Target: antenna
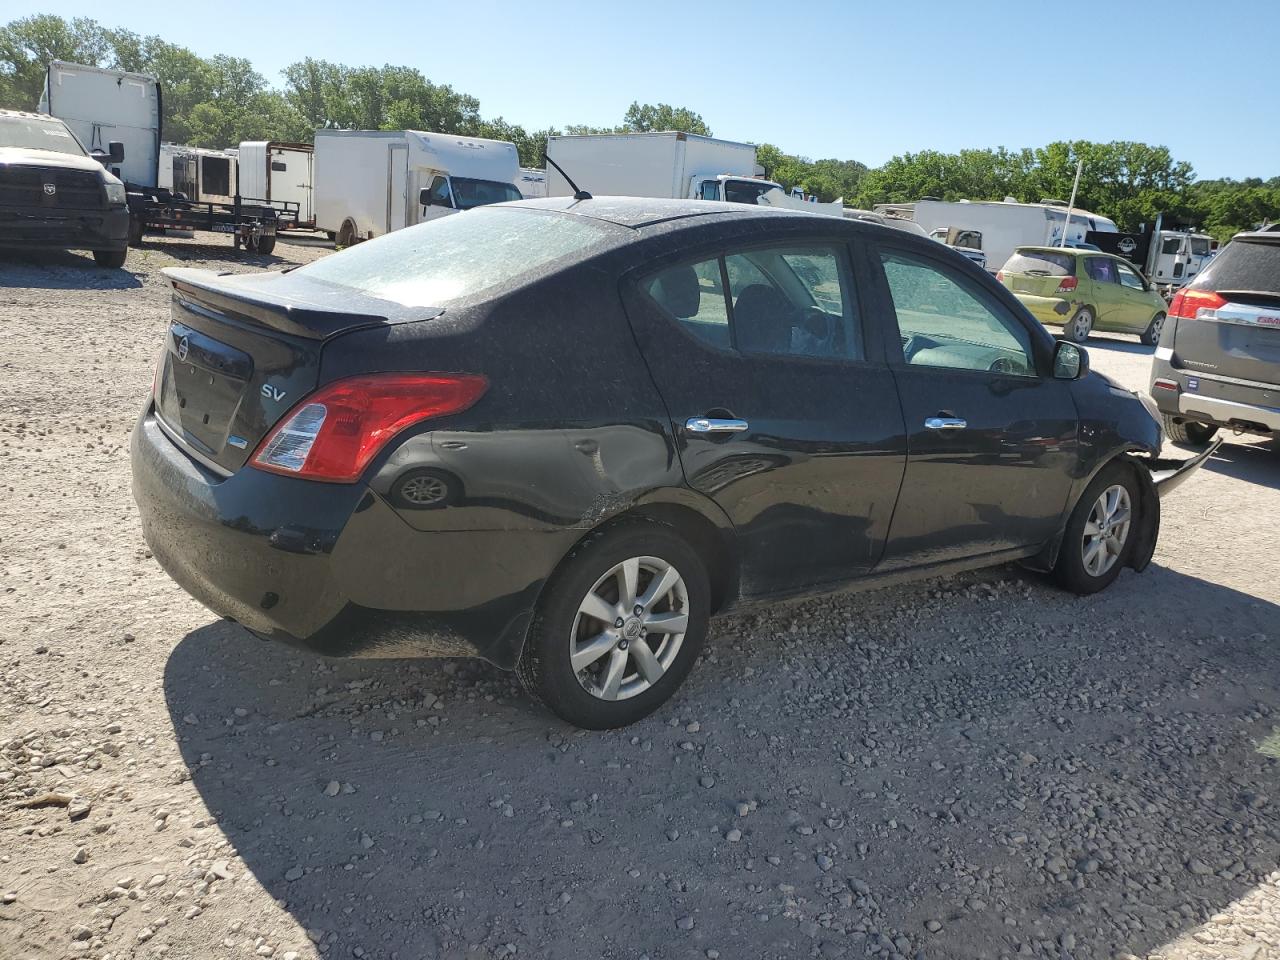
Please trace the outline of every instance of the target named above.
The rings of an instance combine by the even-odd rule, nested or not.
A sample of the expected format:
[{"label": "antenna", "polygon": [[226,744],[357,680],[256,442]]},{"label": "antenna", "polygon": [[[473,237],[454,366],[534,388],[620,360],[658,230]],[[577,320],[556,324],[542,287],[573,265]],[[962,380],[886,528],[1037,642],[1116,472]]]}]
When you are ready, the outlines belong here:
[{"label": "antenna", "polygon": [[573,200],[588,200],[592,199],[592,195],[584,190],[580,189],[558,163],[550,159],[545,151],[541,154],[544,161],[554,167],[564,178],[574,191]]}]

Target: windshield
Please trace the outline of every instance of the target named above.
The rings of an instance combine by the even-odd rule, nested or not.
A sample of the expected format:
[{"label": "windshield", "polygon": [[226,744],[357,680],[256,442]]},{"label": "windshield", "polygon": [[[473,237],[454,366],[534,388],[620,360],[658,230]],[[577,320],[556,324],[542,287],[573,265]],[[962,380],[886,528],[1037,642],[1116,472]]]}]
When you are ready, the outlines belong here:
[{"label": "windshield", "polygon": [[1051,276],[1062,276],[1075,275],[1075,258],[1069,254],[1035,250],[1016,251],[1002,268],[1004,273]]},{"label": "windshield", "polygon": [[455,202],[459,210],[468,210],[480,206],[524,199],[515,184],[495,181],[456,177],[451,178]]},{"label": "windshield", "polygon": [[0,147],[12,147],[45,150],[85,157],[85,152],[79,143],[62,122],[54,119],[45,120],[27,116],[0,116]]},{"label": "windshield", "polygon": [[448,216],[400,230],[298,268],[298,273],[408,306],[440,306],[471,296],[536,270],[542,276],[553,261],[578,253],[608,237],[610,226],[578,217],[518,209],[496,208],[477,210],[465,216]]},{"label": "windshield", "polygon": [[770,190],[776,189],[777,185],[771,182],[760,181],[726,180],[724,184],[725,200],[729,202],[757,205],[759,197]]}]

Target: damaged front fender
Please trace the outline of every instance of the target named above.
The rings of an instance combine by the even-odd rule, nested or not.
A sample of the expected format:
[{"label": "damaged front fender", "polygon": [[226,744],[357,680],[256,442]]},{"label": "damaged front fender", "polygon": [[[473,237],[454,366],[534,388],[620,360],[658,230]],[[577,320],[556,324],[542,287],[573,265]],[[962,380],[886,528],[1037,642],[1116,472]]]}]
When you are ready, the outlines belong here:
[{"label": "damaged front fender", "polygon": [[1123,458],[1134,464],[1140,487],[1140,525],[1129,564],[1135,571],[1142,571],[1150,564],[1158,538],[1160,523],[1160,500],[1187,479],[1216,451],[1222,441],[1220,437],[1201,454],[1186,460],[1137,456],[1127,453]]}]

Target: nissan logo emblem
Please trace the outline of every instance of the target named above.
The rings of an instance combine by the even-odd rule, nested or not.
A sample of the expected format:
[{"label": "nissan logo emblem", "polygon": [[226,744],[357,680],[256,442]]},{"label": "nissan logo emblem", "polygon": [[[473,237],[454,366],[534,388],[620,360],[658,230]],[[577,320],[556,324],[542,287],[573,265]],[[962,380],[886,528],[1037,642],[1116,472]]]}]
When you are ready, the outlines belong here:
[{"label": "nissan logo emblem", "polygon": [[184,335],[179,342],[177,348],[177,356],[180,361],[184,361],[188,358],[190,344],[189,343],[189,337]]}]

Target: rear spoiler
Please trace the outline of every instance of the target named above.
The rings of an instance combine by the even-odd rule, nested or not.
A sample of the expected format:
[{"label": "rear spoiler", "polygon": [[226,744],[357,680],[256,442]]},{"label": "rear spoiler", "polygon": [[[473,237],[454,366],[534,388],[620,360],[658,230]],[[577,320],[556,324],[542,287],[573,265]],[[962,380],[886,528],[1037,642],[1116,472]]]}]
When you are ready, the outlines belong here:
[{"label": "rear spoiler", "polygon": [[205,269],[169,267],[161,271],[173,288],[175,297],[196,312],[229,314],[283,334],[314,340],[323,340],[352,330],[434,319],[446,312],[440,307],[408,307],[364,295],[356,290],[307,280],[304,276],[273,272],[250,274],[220,273]]}]

